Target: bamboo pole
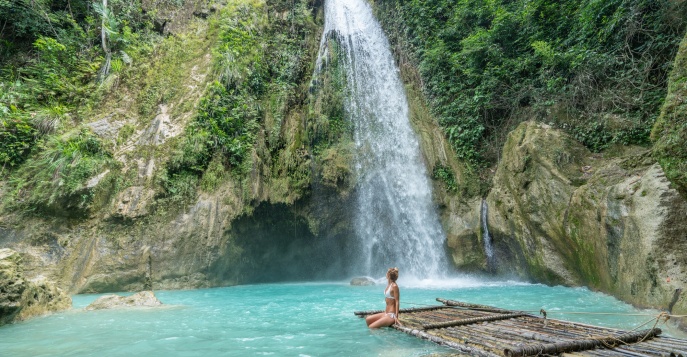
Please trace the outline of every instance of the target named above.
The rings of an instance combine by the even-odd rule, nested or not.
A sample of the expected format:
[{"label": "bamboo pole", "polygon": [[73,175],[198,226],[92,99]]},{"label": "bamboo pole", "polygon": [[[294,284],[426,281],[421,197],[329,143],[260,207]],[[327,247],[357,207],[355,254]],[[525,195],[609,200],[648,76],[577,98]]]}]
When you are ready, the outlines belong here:
[{"label": "bamboo pole", "polygon": [[687,345],[682,346],[676,343],[672,343],[664,338],[660,337],[647,342],[651,346],[655,346],[660,349],[668,351],[669,355],[672,357],[687,357]]},{"label": "bamboo pole", "polygon": [[486,305],[482,305],[463,302],[452,300],[445,299],[441,298],[436,298],[436,301],[441,302],[447,306],[458,307],[462,307],[471,309],[476,310],[492,312],[506,313],[507,312],[512,313],[515,311],[508,310]]},{"label": "bamboo pole", "polygon": [[[414,308],[409,308],[399,309],[399,313],[409,313],[423,311],[428,311],[440,309],[445,309],[449,307],[438,304],[437,306],[426,307]],[[357,316],[362,317],[373,314],[385,312],[385,310],[372,310],[368,311],[356,311],[353,313]]]},{"label": "bamboo pole", "polygon": [[411,329],[406,327],[394,325],[393,327],[398,330],[406,333],[410,335],[434,342],[448,347],[456,349],[474,356],[487,357],[501,357],[497,354],[493,353],[453,342],[445,339],[428,333],[424,331],[420,330]]},{"label": "bamboo pole", "polygon": [[473,324],[483,322],[502,320],[511,319],[523,316],[523,313],[516,313],[514,314],[505,314],[488,316],[463,319],[437,323],[427,324],[423,324],[422,326],[424,330],[432,329],[443,328],[455,326],[460,326]]},{"label": "bamboo pole", "polygon": [[668,351],[664,351],[661,349],[653,348],[649,345],[644,343],[638,343],[634,344],[616,347],[617,350],[626,350],[630,351],[634,353],[639,353],[645,355],[654,356],[659,355],[664,357],[668,357],[671,353]]},{"label": "bamboo pole", "polygon": [[547,344],[539,344],[508,349],[504,349],[504,355],[510,357],[519,357],[543,354],[558,354],[564,352],[580,351],[615,344],[619,341],[626,343],[632,343],[656,336],[662,333],[660,329],[655,328],[650,330],[644,330],[625,334],[618,336],[595,339],[590,339]]},{"label": "bamboo pole", "polygon": [[481,349],[489,351],[491,353],[500,353],[504,348],[509,346],[504,344],[504,341],[489,335],[481,334],[476,334],[466,329],[458,328],[450,328],[438,331],[441,335],[445,335],[453,339],[457,339],[467,346],[471,345]]},{"label": "bamboo pole", "polygon": [[[534,340],[546,343],[554,343],[559,342],[562,340],[552,337],[548,334],[544,334],[534,331],[524,330],[520,331],[512,329],[507,329],[490,326],[479,326],[479,328],[485,330],[485,333],[500,334],[505,337],[508,336],[516,336],[521,338],[524,340]],[[509,340],[513,340],[514,338],[508,337]]]}]

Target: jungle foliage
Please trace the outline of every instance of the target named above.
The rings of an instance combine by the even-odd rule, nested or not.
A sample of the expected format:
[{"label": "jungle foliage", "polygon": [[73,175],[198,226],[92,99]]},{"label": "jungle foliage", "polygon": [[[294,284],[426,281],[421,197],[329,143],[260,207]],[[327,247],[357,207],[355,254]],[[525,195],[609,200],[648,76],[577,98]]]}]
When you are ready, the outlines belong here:
[{"label": "jungle foliage", "polygon": [[[107,84],[128,66],[147,61],[148,50],[162,37],[154,29],[155,13],[144,9],[140,0],[110,0],[106,8],[99,2],[80,0],[0,0],[0,155],[1,175],[8,181],[6,201],[13,210],[33,211],[50,210],[53,206],[83,213],[92,203],[98,189],[89,186],[88,181],[119,165],[113,160],[112,148],[93,133],[83,123],[112,87]],[[102,45],[103,33],[108,43],[106,54]],[[157,6],[168,6],[163,0]]]},{"label": "jungle foliage", "polygon": [[274,156],[284,145],[283,138],[280,134],[282,121],[294,107],[302,104],[304,92],[302,87],[310,73],[312,58],[306,38],[316,31],[311,1],[279,1],[241,0],[226,5],[212,24],[219,29],[218,40],[213,50],[214,68],[216,80],[208,88],[199,105],[196,117],[186,129],[185,134],[173,155],[161,180],[166,196],[173,197],[180,191],[178,186],[189,187],[185,194],[192,194],[199,183],[206,190],[212,190],[216,185],[217,165],[221,164],[225,170],[241,180],[251,167],[250,155],[254,150],[258,134],[261,129],[266,133],[266,144]]},{"label": "jungle foliage", "polygon": [[114,168],[117,164],[99,138],[85,128],[59,137],[53,136],[40,142],[37,149],[38,153],[24,165],[20,166],[11,178],[10,207],[29,211],[42,211],[51,210],[55,204],[60,214],[72,214],[68,211],[82,212],[87,209],[93,200],[95,192],[86,182],[100,174],[104,173],[100,180],[104,178],[107,168]]},{"label": "jungle foliage", "polygon": [[648,145],[651,128],[657,117],[665,95],[667,77],[687,20],[687,3],[683,1],[657,0],[592,0],[570,1],[530,0],[378,0],[379,15],[392,40],[400,50],[398,55],[407,57],[419,67],[423,88],[430,100],[433,110],[458,156],[476,168],[496,162],[507,132],[523,120],[534,119],[553,124],[566,130],[592,150],[599,151],[614,143]]}]

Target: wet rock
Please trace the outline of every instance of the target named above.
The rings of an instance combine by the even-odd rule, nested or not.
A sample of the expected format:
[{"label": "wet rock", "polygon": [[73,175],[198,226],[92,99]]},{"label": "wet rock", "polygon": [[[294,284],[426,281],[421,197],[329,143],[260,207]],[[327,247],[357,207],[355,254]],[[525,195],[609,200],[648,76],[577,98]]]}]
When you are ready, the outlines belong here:
[{"label": "wet rock", "polygon": [[166,105],[159,105],[159,112],[149,126],[145,130],[138,142],[139,145],[161,145],[169,139],[178,136],[183,131],[182,126],[178,123],[173,123],[170,117],[169,110],[170,108]]},{"label": "wet rock", "polygon": [[103,172],[93,177],[87,181],[86,186],[87,189],[91,189],[96,187],[100,182],[110,171],[109,169],[108,169]]},{"label": "wet rock", "polygon": [[495,175],[493,188],[487,199],[490,210],[488,222],[502,267],[523,277],[550,284],[583,285],[605,292],[637,305],[662,309],[672,306],[675,314],[687,312],[687,299],[673,294],[687,278],[684,269],[687,264],[687,219],[687,201],[673,188],[660,167],[645,148],[624,147],[601,155],[593,154],[561,131],[533,122],[525,122],[510,134],[504,147],[502,161]]},{"label": "wet rock", "polygon": [[152,291],[142,291],[130,296],[122,296],[113,294],[102,296],[86,307],[86,310],[96,310],[120,308],[133,307],[155,307],[163,305],[156,297]]},{"label": "wet rock", "polygon": [[42,276],[29,280],[26,288],[22,296],[22,309],[18,315],[16,320],[23,320],[30,317],[43,315],[64,310],[71,308],[72,302],[71,297],[61,289],[57,287],[55,283]]},{"label": "wet rock", "polygon": [[367,277],[356,277],[351,280],[350,285],[355,286],[369,286],[376,285],[375,281],[371,278]]},{"label": "wet rock", "polygon": [[21,298],[23,293],[26,288],[26,282],[23,278],[23,273],[20,267],[21,258],[15,251],[8,249],[0,249],[0,325],[12,321],[21,309]]},{"label": "wet rock", "polygon": [[30,280],[25,278],[20,254],[13,250],[5,248],[0,250],[0,325],[26,319],[30,317],[68,309],[71,305],[71,298],[51,281],[43,277]]}]

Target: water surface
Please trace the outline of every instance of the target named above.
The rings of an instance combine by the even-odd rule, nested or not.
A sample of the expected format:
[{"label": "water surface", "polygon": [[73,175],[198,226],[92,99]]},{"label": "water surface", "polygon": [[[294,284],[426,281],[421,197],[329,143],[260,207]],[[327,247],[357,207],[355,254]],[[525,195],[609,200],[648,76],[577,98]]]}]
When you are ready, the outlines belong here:
[{"label": "water surface", "polygon": [[[362,319],[354,316],[353,311],[383,308],[383,286],[355,287],[342,283],[306,283],[251,285],[188,291],[157,291],[156,295],[167,306],[162,308],[143,308],[120,310],[86,311],[82,309],[101,295],[78,295],[73,297],[73,310],[0,328],[0,356],[148,356],[326,356],[420,356],[451,351],[434,344],[414,338],[389,328],[373,331],[367,329]],[[556,311],[594,311],[628,313],[642,312],[609,296],[579,288],[551,287],[511,282],[484,282],[477,279],[466,278],[445,281],[439,286],[430,282],[400,282],[402,308],[437,304],[434,299],[439,297],[522,310],[548,309],[550,317],[569,319],[598,325],[630,329],[647,320],[646,316],[556,315]]]}]

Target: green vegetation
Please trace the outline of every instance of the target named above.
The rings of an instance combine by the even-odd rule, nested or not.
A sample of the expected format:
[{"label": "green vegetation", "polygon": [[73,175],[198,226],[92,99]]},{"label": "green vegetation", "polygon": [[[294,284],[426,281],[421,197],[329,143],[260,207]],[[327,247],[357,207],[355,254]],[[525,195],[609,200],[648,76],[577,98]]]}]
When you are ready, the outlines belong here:
[{"label": "green vegetation", "polygon": [[[107,8],[89,1],[61,1],[43,0],[39,1],[10,0],[0,2],[0,21],[4,24],[0,39],[0,86],[4,89],[0,102],[0,113],[6,114],[11,110],[20,114],[30,112],[36,113],[46,108],[62,106],[70,113],[76,115],[93,106],[102,94],[101,84],[110,72],[121,72],[125,64],[141,60],[138,49],[158,35],[152,30],[154,17],[144,10],[140,1],[111,0]],[[103,31],[105,34],[108,52],[104,51],[101,41]]]},{"label": "green vegetation", "polygon": [[614,143],[648,145],[649,133],[665,96],[667,75],[687,20],[687,3],[664,0],[584,0],[580,1],[520,0],[515,1],[439,0],[381,0],[376,2],[384,25],[393,41],[404,51],[398,55],[410,57],[419,68],[424,88],[434,112],[458,156],[470,165],[478,167],[495,163],[507,132],[523,120],[534,119],[554,124],[566,130],[592,150],[599,151]]},{"label": "green vegetation", "polygon": [[[0,161],[3,168],[0,174],[8,182],[5,208],[65,215],[86,214],[94,206],[105,205],[119,182],[115,173],[120,166],[113,158],[113,148],[90,131],[82,122],[91,121],[108,97],[125,97],[132,86],[118,87],[121,82],[132,81],[145,69],[158,44],[167,42],[154,29],[155,11],[146,11],[141,1],[110,0],[107,7],[88,1],[8,0],[0,2],[0,98]],[[127,125],[112,143],[121,144],[135,132],[135,126]],[[157,9],[178,6],[164,1],[156,3]]]},{"label": "green vegetation", "polygon": [[658,160],[666,174],[667,178],[677,186],[683,196],[687,197],[687,68],[687,36],[682,42],[679,52],[676,58],[669,82],[668,93],[659,118],[656,123],[651,134],[655,142],[654,155]]},{"label": "green vegetation", "polygon": [[115,161],[99,139],[85,128],[79,131],[67,134],[61,137],[52,136],[39,144],[38,153],[18,169],[11,178],[12,190],[8,198],[11,207],[29,211],[55,211],[61,215],[86,210],[93,201],[95,193],[95,184],[88,185],[87,181],[117,166]]},{"label": "green vegetation", "polygon": [[458,185],[455,179],[453,171],[449,168],[445,166],[441,165],[437,165],[433,171],[433,177],[434,179],[442,181],[446,186],[447,191],[454,192],[458,190]]},{"label": "green vegetation", "polygon": [[300,111],[312,61],[308,41],[316,31],[311,8],[308,1],[273,1],[268,4],[258,0],[243,0],[233,2],[224,7],[211,25],[218,28],[217,42],[212,51],[216,81],[209,86],[199,104],[197,114],[182,138],[159,181],[165,197],[192,196],[200,183],[202,190],[213,191],[226,171],[240,182],[245,179],[253,164],[250,157],[256,146],[260,129],[265,129],[268,155],[273,156],[271,176],[288,178],[286,191],[301,188],[309,182],[308,169],[303,164],[301,149],[302,143],[297,141],[286,143],[281,130],[281,125],[290,112]]},{"label": "green vegetation", "polygon": [[0,129],[0,163],[2,163],[4,172],[5,166],[13,167],[23,162],[33,146],[36,138],[36,130],[26,119],[19,116],[15,117],[9,115],[2,118],[2,126]]},{"label": "green vegetation", "polygon": [[335,144],[348,135],[352,133],[351,123],[346,120],[345,108],[346,80],[344,69],[341,65],[340,50],[337,40],[329,38],[327,42],[329,56],[325,60],[323,66],[319,69],[316,77],[313,82],[313,92],[309,125],[308,131],[311,145],[316,155]]}]

